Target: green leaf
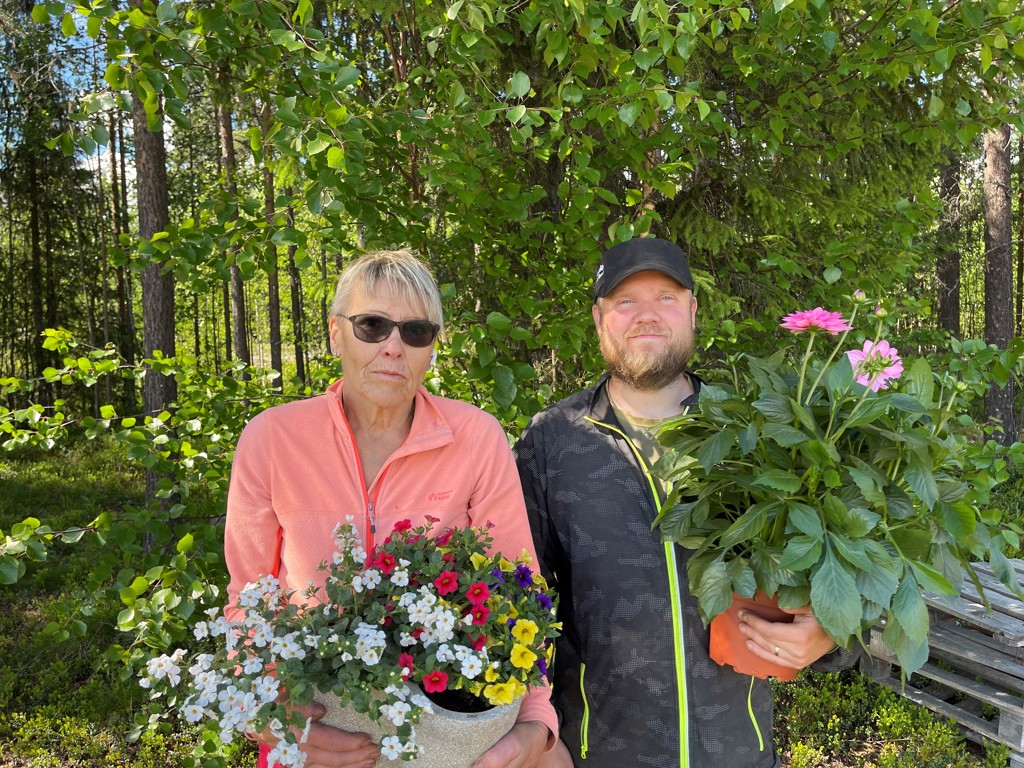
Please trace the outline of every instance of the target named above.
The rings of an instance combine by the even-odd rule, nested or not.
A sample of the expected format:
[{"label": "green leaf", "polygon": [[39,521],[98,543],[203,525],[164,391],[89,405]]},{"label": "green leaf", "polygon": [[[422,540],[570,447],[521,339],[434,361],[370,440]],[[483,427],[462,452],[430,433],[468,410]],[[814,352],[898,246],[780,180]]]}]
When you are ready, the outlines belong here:
[{"label": "green leaf", "polygon": [[45,4],[36,4],[32,10],[32,18],[35,23],[39,24],[43,24],[49,21],[49,15]]},{"label": "green leaf", "polygon": [[811,578],[811,603],[813,612],[824,630],[840,644],[845,645],[847,640],[859,631],[861,614],[861,598],[854,579],[830,550],[826,550],[820,566]]},{"label": "green leaf", "polygon": [[824,532],[818,511],[809,505],[797,502],[789,501],[786,505],[788,520],[795,528],[813,539],[819,541],[823,540]]},{"label": "green leaf", "polygon": [[640,103],[636,101],[632,101],[625,104],[619,109],[618,114],[619,119],[628,126],[632,126],[636,120],[640,112]]},{"label": "green leaf", "polygon": [[194,538],[192,533],[188,533],[177,542],[176,548],[177,552],[184,554],[193,549],[194,543]]},{"label": "green leaf", "polygon": [[796,493],[801,487],[801,480],[791,473],[780,469],[772,469],[761,473],[753,480],[752,485],[767,487],[791,493]]},{"label": "green leaf", "polygon": [[756,424],[752,423],[738,433],[738,444],[743,455],[747,455],[757,447],[758,432]]},{"label": "green leaf", "polygon": [[830,534],[829,543],[835,550],[837,555],[850,564],[860,570],[869,570],[875,566],[865,553],[863,543],[839,534]]},{"label": "green leaf", "polygon": [[508,117],[509,122],[514,123],[520,122],[526,113],[526,105],[517,105],[509,110],[507,118]]},{"label": "green leaf", "polygon": [[974,532],[977,522],[977,518],[973,508],[970,504],[962,503],[951,504],[940,501],[937,508],[942,524],[942,528],[954,539],[960,541],[968,539]]},{"label": "green leaf", "polygon": [[761,429],[761,434],[773,440],[783,447],[790,447],[793,445],[798,445],[803,442],[807,442],[810,438],[807,433],[800,430],[787,424],[765,424]]},{"label": "green leaf", "polygon": [[911,453],[904,475],[911,489],[927,509],[931,510],[939,499],[939,491],[934,477],[930,469],[916,453]]},{"label": "green leaf", "polygon": [[503,365],[497,364],[492,369],[492,375],[495,386],[493,392],[493,396],[498,405],[504,408],[508,407],[514,402],[517,392],[517,388],[514,375],[511,369]]},{"label": "green leaf", "polygon": [[914,642],[910,639],[900,623],[891,612],[881,639],[896,655],[904,676],[908,678],[928,660],[928,646],[926,641]]},{"label": "green leaf", "polygon": [[25,566],[22,561],[8,555],[0,555],[0,584],[7,585],[16,583],[25,573]]},{"label": "green leaf", "polygon": [[177,16],[176,0],[161,0],[157,7],[157,19],[158,23],[163,24],[176,18]]},{"label": "green leaf", "polygon": [[795,417],[789,399],[783,395],[771,393],[764,395],[752,404],[754,408],[764,415],[770,421],[788,424],[792,423]]},{"label": "green leaf", "polygon": [[943,574],[931,566],[923,562],[911,559],[908,562],[920,587],[931,592],[942,595],[953,595],[957,592]]},{"label": "green leaf", "polygon": [[904,631],[914,644],[927,641],[929,619],[927,606],[922,597],[917,583],[911,578],[904,578],[893,596],[892,605],[892,612]]},{"label": "green leaf", "polygon": [[699,602],[703,618],[707,621],[729,608],[732,602],[734,590],[727,566],[720,559],[709,564],[699,575],[690,567],[699,565],[692,558],[688,565],[688,574],[693,595]]},{"label": "green leaf", "polygon": [[906,374],[906,392],[915,398],[927,408],[931,408],[934,403],[934,379],[929,364],[922,358],[918,358]]},{"label": "green leaf", "polygon": [[65,37],[74,37],[77,33],[77,29],[72,14],[68,13],[65,13],[62,19],[61,30]]},{"label": "green leaf", "polygon": [[493,311],[488,314],[486,320],[486,324],[495,330],[503,332],[508,330],[512,326],[512,321],[506,316],[499,312]]},{"label": "green leaf", "polygon": [[858,590],[865,599],[883,606],[888,607],[892,597],[898,587],[901,568],[898,561],[891,555],[879,543],[869,540],[864,540],[864,551],[874,566],[858,572],[855,577]]},{"label": "green leaf", "polygon": [[801,571],[809,569],[819,561],[823,546],[821,538],[815,538],[804,535],[798,535],[790,538],[787,543],[782,557],[779,563],[779,568],[796,571]]},{"label": "green leaf", "polygon": [[737,440],[736,431],[729,429],[724,429],[703,441],[694,455],[704,470],[708,471],[725,457],[731,447]]},{"label": "green leaf", "polygon": [[839,267],[833,266],[824,270],[823,277],[826,283],[831,285],[838,281],[842,276],[842,271]]},{"label": "green leaf", "polygon": [[726,549],[759,536],[763,533],[769,512],[782,508],[778,503],[760,503],[752,506],[748,509],[728,527],[719,540],[719,546]]},{"label": "green leaf", "polygon": [[510,98],[516,99],[521,98],[528,94],[531,86],[530,78],[525,72],[517,71],[511,77],[509,83],[509,89],[508,94]]}]

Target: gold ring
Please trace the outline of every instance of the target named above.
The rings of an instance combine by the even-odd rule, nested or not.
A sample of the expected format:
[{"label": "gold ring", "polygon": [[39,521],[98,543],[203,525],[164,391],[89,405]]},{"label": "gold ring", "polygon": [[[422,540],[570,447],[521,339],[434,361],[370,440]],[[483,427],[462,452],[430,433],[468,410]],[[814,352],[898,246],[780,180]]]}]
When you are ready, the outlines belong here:
[{"label": "gold ring", "polygon": [[780,648],[777,646],[775,646],[774,649],[774,654],[777,658],[780,654]]}]

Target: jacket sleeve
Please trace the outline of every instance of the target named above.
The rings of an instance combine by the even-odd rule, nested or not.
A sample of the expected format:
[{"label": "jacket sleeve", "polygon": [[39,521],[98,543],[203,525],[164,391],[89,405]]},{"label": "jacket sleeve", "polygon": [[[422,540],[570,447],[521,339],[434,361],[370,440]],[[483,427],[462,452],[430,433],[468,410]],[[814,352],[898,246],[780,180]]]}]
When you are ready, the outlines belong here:
[{"label": "jacket sleeve", "polygon": [[225,560],[230,577],[225,614],[231,620],[240,620],[242,612],[235,607],[237,595],[248,583],[256,581],[260,576],[276,572],[278,565],[278,545],[280,529],[271,499],[270,476],[270,442],[265,417],[261,414],[252,420],[244,429],[239,439],[231,469],[225,528]]},{"label": "jacket sleeve", "polygon": [[551,517],[547,498],[546,453],[544,443],[543,425],[535,418],[529,425],[515,446],[514,453],[533,540],[544,576],[557,593],[559,571],[558,567],[560,546]]},{"label": "jacket sleeve", "polygon": [[[523,501],[523,494],[513,457],[503,429],[494,418],[482,415],[474,438],[469,444],[465,461],[474,463],[477,469],[476,486],[470,503],[469,516],[473,526],[493,525],[494,548],[510,560],[518,559],[525,550],[536,565],[537,558]],[[558,733],[558,720],[550,700],[550,688],[545,685],[531,688],[523,700],[518,718],[519,722],[538,721],[547,726],[551,735],[548,740],[547,750],[554,746]]]}]

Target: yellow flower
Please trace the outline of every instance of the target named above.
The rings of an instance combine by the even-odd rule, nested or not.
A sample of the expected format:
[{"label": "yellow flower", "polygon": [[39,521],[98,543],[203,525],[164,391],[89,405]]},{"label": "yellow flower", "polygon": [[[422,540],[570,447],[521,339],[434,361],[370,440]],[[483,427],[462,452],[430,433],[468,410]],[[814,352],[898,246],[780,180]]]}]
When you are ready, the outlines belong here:
[{"label": "yellow flower", "polygon": [[513,692],[513,699],[518,699],[525,695],[527,688],[522,682],[515,678],[509,678],[504,685],[510,686]]},{"label": "yellow flower", "polygon": [[488,701],[493,705],[498,706],[510,703],[515,700],[515,686],[508,683],[502,683],[500,684],[492,684],[485,687],[484,694]]},{"label": "yellow flower", "polygon": [[499,616],[499,623],[507,623],[511,619],[517,618],[519,614],[517,609],[514,605],[510,604],[508,606],[507,613],[503,614]]},{"label": "yellow flower", "polygon": [[473,553],[471,556],[471,563],[475,569],[479,569],[489,562],[489,558],[479,553]]},{"label": "yellow flower", "polygon": [[498,674],[496,670],[493,666],[489,666],[484,673],[484,677],[487,683],[493,683],[498,680]]},{"label": "yellow flower", "polygon": [[517,643],[512,649],[511,660],[513,666],[524,669],[531,669],[537,659],[537,655],[532,651],[523,645]]},{"label": "yellow flower", "polygon": [[539,628],[536,623],[531,620],[524,619],[517,622],[512,630],[512,635],[521,643],[525,645],[532,644]]},{"label": "yellow flower", "polygon": [[515,570],[515,564],[503,557],[501,557],[499,563],[500,569],[504,572],[510,572]]}]

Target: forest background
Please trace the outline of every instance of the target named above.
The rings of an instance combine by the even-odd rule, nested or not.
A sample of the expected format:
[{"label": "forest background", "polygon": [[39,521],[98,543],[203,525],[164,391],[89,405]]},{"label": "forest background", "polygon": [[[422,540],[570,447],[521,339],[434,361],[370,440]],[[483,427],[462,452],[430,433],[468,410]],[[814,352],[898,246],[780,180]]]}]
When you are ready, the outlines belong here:
[{"label": "forest background", "polygon": [[[320,392],[341,370],[327,352],[326,316],[335,278],[347,261],[372,248],[410,247],[427,259],[443,288],[448,327],[427,387],[486,408],[515,436],[534,412],[595,378],[600,369],[590,316],[590,286],[601,249],[647,232],[687,246],[701,304],[698,366],[712,375],[729,355],[772,348],[783,313],[817,306],[845,312],[857,288],[884,310],[887,335],[904,355],[921,355],[962,382],[961,422],[981,440],[993,441],[992,475],[1007,489],[994,500],[1019,518],[1017,472],[1000,451],[1019,437],[1024,261],[1024,138],[1020,107],[1024,14],[1016,0],[601,0],[414,0],[368,4],[314,0],[84,0],[42,3],[0,1],[0,440],[7,452],[0,473],[0,766],[187,764],[189,734],[176,729],[124,743],[134,717],[143,726],[148,712],[130,674],[153,653],[185,637],[194,612],[216,599],[225,580],[219,530],[233,445],[243,424],[263,407]],[[928,765],[929,757],[885,751],[912,727],[933,728],[853,676],[782,692],[781,744],[791,765]],[[999,750],[968,754],[952,732],[928,730],[940,765],[999,763]]]}]

